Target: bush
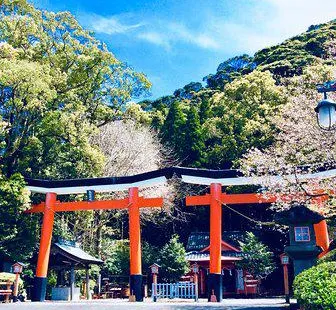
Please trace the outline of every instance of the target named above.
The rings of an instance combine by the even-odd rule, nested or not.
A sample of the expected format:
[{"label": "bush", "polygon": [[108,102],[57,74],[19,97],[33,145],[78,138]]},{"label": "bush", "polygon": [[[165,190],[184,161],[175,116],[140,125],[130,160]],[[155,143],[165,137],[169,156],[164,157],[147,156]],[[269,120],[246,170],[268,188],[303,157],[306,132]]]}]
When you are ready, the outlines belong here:
[{"label": "bush", "polygon": [[298,301],[300,305],[304,306],[306,310],[336,309],[336,262],[326,262],[313,267],[304,271],[295,278],[293,285],[294,290],[294,294]]},{"label": "bush", "polygon": [[319,264],[327,262],[334,262],[332,261],[336,262],[336,249],[335,249],[333,250],[332,250],[325,255],[320,259],[318,261]]}]

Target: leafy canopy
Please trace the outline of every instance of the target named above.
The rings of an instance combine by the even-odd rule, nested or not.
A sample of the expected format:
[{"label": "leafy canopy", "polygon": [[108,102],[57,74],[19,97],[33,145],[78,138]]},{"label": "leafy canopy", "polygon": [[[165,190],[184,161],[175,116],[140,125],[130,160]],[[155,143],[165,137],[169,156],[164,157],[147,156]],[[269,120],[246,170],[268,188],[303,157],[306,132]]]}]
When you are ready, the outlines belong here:
[{"label": "leafy canopy", "polygon": [[94,38],[91,33],[82,28],[71,14],[67,12],[56,13],[38,10],[24,0],[16,1],[6,0],[1,2],[0,38],[0,95],[2,130],[4,137],[0,152],[4,171],[7,176],[19,171],[28,176],[59,177],[84,176],[98,174],[103,159],[98,150],[90,145],[87,138],[96,128],[110,121],[120,114],[122,106],[132,97],[140,95],[150,84],[144,75],[136,72],[118,60],[107,50],[106,46]]}]

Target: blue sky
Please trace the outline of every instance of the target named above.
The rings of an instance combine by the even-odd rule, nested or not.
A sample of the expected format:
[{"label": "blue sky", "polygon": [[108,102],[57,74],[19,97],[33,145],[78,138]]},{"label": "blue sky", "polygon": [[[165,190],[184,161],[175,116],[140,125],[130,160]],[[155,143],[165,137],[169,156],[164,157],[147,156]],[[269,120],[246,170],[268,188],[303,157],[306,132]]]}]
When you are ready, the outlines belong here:
[{"label": "blue sky", "polygon": [[335,0],[182,0],[56,0],[30,0],[39,8],[55,11],[67,10],[73,13],[84,27],[95,31],[97,38],[105,42],[118,59],[126,62],[138,71],[144,72],[153,84],[152,93],[152,98],[170,94],[175,90],[192,81],[201,81],[205,75],[216,72],[217,65],[230,57],[246,53],[251,55],[259,49],[281,42],[285,39],[304,31],[312,24],[322,23],[336,18]]}]

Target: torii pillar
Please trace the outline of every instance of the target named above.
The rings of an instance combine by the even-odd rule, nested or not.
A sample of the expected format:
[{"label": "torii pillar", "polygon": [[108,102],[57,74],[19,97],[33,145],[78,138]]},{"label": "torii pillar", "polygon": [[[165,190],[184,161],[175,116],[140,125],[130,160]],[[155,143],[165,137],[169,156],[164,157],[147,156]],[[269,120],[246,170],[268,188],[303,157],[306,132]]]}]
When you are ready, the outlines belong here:
[{"label": "torii pillar", "polygon": [[130,294],[135,296],[136,301],[143,301],[142,275],[141,248],[141,242],[140,219],[140,209],[138,192],[138,188],[131,188],[129,191],[129,231],[130,253]]},{"label": "torii pillar", "polygon": [[221,302],[223,294],[222,285],[221,251],[222,231],[222,206],[221,202],[222,192],[222,185],[217,183],[212,183],[210,186],[210,195],[189,197],[186,197],[186,206],[201,205],[210,205],[210,272],[208,275],[208,299],[209,301],[213,292],[216,297],[217,302]]},{"label": "torii pillar", "polygon": [[46,296],[47,276],[49,260],[51,243],[52,237],[52,233],[54,222],[54,209],[57,195],[54,193],[47,193],[44,207],[44,211],[42,227],[41,232],[40,245],[37,264],[36,275],[34,279],[34,285],[32,297],[32,301],[44,301]]}]

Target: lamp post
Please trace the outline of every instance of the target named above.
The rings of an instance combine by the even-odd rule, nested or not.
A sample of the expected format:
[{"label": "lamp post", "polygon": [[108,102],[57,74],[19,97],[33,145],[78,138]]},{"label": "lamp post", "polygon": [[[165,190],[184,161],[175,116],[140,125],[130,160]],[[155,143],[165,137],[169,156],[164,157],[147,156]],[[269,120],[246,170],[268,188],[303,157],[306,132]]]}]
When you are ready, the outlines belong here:
[{"label": "lamp post", "polygon": [[327,93],[336,91],[336,81],[329,81],[325,83],[317,85],[317,91],[324,94],[324,99],[318,103],[319,104],[315,107],[315,111],[317,116],[317,120],[320,127],[325,130],[331,130],[336,128],[336,103],[332,100],[327,98]]},{"label": "lamp post", "polygon": [[156,293],[157,287],[157,276],[159,272],[159,267],[161,267],[157,264],[155,263],[150,266],[150,267],[153,279],[152,291],[153,297],[153,301],[156,302],[157,300],[157,291]]},{"label": "lamp post", "polygon": [[24,264],[18,262],[12,265],[13,274],[14,273],[16,274],[14,286],[13,298],[13,302],[17,302],[18,300],[18,291],[19,285],[20,273],[22,273]]},{"label": "lamp post", "polygon": [[197,263],[195,261],[195,263],[191,265],[191,269],[194,275],[195,291],[195,301],[198,301],[198,277],[199,267]]},{"label": "lamp post", "polygon": [[284,279],[284,287],[285,293],[286,303],[290,303],[289,290],[288,274],[289,256],[284,253],[280,255],[281,263],[283,267]]}]

